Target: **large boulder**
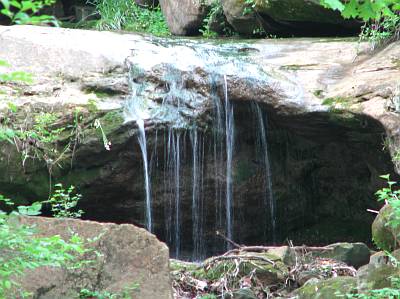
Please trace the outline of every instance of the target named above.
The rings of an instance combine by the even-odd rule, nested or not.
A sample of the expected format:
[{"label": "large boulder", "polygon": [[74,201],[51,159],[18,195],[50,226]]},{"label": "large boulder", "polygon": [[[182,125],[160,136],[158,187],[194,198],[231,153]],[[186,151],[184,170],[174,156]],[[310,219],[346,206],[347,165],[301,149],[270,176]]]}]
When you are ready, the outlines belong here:
[{"label": "large boulder", "polygon": [[207,3],[211,1],[195,0],[182,0],[178,1],[174,0],[160,0],[160,5],[168,26],[172,34],[177,35],[194,35],[198,34],[203,22],[203,20],[207,13],[209,5],[208,7]]},{"label": "large boulder", "polygon": [[315,253],[314,255],[323,257],[327,258],[331,258],[345,263],[350,266],[358,268],[369,263],[371,252],[367,245],[363,243],[348,243],[342,242],[344,243],[338,243],[327,246],[327,248],[332,249],[319,254]]},{"label": "large boulder", "polygon": [[145,230],[131,225],[102,224],[95,222],[67,219],[57,219],[37,217],[28,218],[24,217],[19,220],[22,225],[34,226],[38,236],[48,237],[59,234],[64,240],[69,240],[72,235],[76,234],[85,240],[90,240],[85,246],[91,250],[92,262],[84,264],[81,268],[69,269],[42,267],[27,272],[22,279],[21,284],[25,290],[33,293],[33,298],[44,299],[65,299],[76,298],[80,291],[84,289],[100,292],[106,292],[117,294],[122,292],[135,298],[148,299],[171,299],[171,288],[169,270],[169,251],[166,245],[158,241],[156,237]]},{"label": "large boulder", "polygon": [[395,229],[387,224],[392,220],[393,216],[393,210],[389,205],[385,205],[380,211],[378,215],[375,219],[372,225],[372,236],[375,243],[378,247],[384,250],[391,251],[396,249],[400,247],[398,239],[400,235],[400,227]]},{"label": "large boulder", "polygon": [[[243,0],[222,0],[224,11],[228,21],[239,33],[246,34],[250,34],[256,30],[262,28],[268,33],[279,33],[294,34],[311,35],[326,34],[334,29],[337,33],[340,29],[352,28],[358,25],[353,22],[345,21],[338,12],[321,7],[319,0],[278,0],[262,1],[258,0],[254,1],[254,7],[252,7]],[[314,26],[318,23],[318,27]]]},{"label": "large boulder", "polygon": [[357,288],[360,293],[375,289],[380,289],[392,286],[391,277],[400,277],[400,268],[393,266],[389,264],[369,264],[360,268],[357,273]]},{"label": "large boulder", "polygon": [[325,299],[342,298],[343,295],[353,292],[357,285],[357,280],[353,277],[340,276],[321,281],[315,280],[310,281],[300,288],[293,292],[290,298],[301,299]]}]

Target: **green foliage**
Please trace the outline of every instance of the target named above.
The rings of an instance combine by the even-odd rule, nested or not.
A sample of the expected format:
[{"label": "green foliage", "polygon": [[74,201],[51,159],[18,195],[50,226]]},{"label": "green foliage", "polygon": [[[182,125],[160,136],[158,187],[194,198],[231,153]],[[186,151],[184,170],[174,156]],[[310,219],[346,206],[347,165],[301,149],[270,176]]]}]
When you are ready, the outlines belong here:
[{"label": "green foliage", "polygon": [[43,143],[51,143],[57,140],[59,136],[65,129],[64,127],[56,128],[54,127],[54,123],[58,120],[58,116],[52,113],[45,112],[47,113],[43,112],[35,116],[33,127],[29,130],[23,131],[19,134],[21,139],[26,139],[31,138]]},{"label": "green foliage", "polygon": [[127,0],[95,0],[91,3],[96,6],[96,9],[101,18],[97,24],[96,27],[101,30],[124,30],[150,33],[159,36],[166,36],[170,34],[160,7],[158,7],[151,9],[141,7],[135,4],[135,1]]},{"label": "green foliage", "polygon": [[392,209],[393,213],[391,218],[390,216],[390,221],[386,224],[389,226],[393,228],[393,230],[397,230],[400,226],[400,190],[394,190],[394,188],[393,188],[397,183],[393,181],[390,180],[390,176],[388,175],[382,175],[381,178],[385,179],[387,182],[388,186],[376,192],[377,198],[378,196],[378,201],[382,201],[387,203]]},{"label": "green foliage", "polygon": [[47,202],[51,205],[51,209],[54,217],[59,218],[79,218],[85,213],[81,210],[76,210],[77,205],[82,196],[82,195],[75,192],[75,187],[71,185],[68,189],[64,189],[63,184],[56,184],[55,189],[51,197]]},{"label": "green foliage", "polygon": [[321,4],[325,7],[340,11],[345,18],[360,18],[365,21],[373,20],[377,20],[383,17],[389,17],[394,15],[396,11],[400,10],[400,3],[396,0],[350,0],[345,2],[338,0],[320,0]]},{"label": "green foliage", "polygon": [[253,12],[254,12],[255,8],[256,8],[256,4],[255,0],[245,0],[244,3],[245,3],[245,7],[243,11],[243,13],[244,15],[249,14]]},{"label": "green foliage", "polygon": [[12,144],[14,144],[14,139],[16,135],[16,132],[12,129],[5,127],[0,127],[0,142],[3,141],[7,141]]},{"label": "green foliage", "polygon": [[221,4],[220,0],[216,0],[212,2],[210,11],[207,15],[203,20],[203,25],[201,29],[199,30],[203,37],[208,38],[213,38],[218,37],[218,33],[212,30],[211,26],[213,21],[216,20],[221,13],[223,14],[222,4]]},{"label": "green foliage", "polygon": [[205,2],[204,4],[211,7],[210,8],[206,16],[203,20],[203,26],[199,30],[203,37],[208,38],[215,38],[219,36],[223,36],[228,37],[234,36],[236,33],[232,27],[227,21],[224,12],[221,0],[215,0],[211,3]]},{"label": "green foliage", "polygon": [[90,299],[94,298],[99,299],[115,299],[117,298],[117,294],[105,291],[103,292],[97,291],[93,291],[86,289],[82,289],[79,294],[79,298],[82,299]]},{"label": "green foliage", "polygon": [[0,4],[4,7],[0,10],[0,14],[1,14],[9,18],[11,24],[33,24],[35,25],[43,23],[51,23],[57,25],[57,20],[53,16],[43,15],[39,15],[40,10],[47,6],[53,5],[57,0],[0,0]]},{"label": "green foliage", "polygon": [[388,40],[392,40],[393,36],[398,36],[400,31],[400,18],[399,14],[400,10],[400,2],[397,0],[350,0],[345,2],[338,0],[320,0],[320,3],[325,7],[340,11],[344,18],[356,18],[361,19],[366,22],[366,23],[362,30],[360,37],[363,40],[367,40],[373,42],[374,45],[383,43]]},{"label": "green foliage", "polygon": [[[382,201],[386,203],[391,206],[393,212],[392,216],[387,224],[389,226],[395,230],[400,226],[400,190],[395,190],[394,187],[396,184],[396,182],[390,180],[390,174],[379,176],[383,179],[387,181],[387,186],[377,191],[376,194],[378,198],[378,201]],[[347,299],[395,299],[400,298],[400,277],[394,276],[390,278],[391,286],[385,288],[369,290],[360,294],[338,294],[338,297],[343,297]],[[394,257],[389,254],[393,265],[398,268],[399,267],[399,263]]]},{"label": "green foliage", "polygon": [[113,293],[106,291],[101,292],[99,291],[93,291],[86,289],[82,289],[79,294],[79,298],[82,299],[90,299],[94,298],[99,299],[132,299],[132,296],[129,294],[134,291],[138,290],[140,286],[139,285],[138,283],[133,283],[132,285],[125,287],[122,291],[117,293]]},{"label": "green foliage", "polygon": [[398,277],[391,277],[391,287],[387,288],[378,289],[370,290],[364,293],[360,294],[354,294],[336,295],[339,297],[343,297],[347,299],[396,299],[400,298],[400,278]]},{"label": "green foliage", "polygon": [[[22,276],[25,270],[38,268],[44,266],[60,267],[69,266],[73,267],[77,266],[74,262],[76,255],[81,255],[85,253],[82,240],[76,235],[72,236],[67,242],[57,235],[49,237],[36,237],[34,228],[28,226],[20,225],[16,218],[22,215],[34,215],[40,213],[41,204],[36,202],[33,206],[19,207],[19,212],[13,212],[9,214],[0,209],[0,298],[26,298],[30,295],[17,284],[18,277]],[[0,194],[0,201],[6,206],[13,206],[13,202]]]},{"label": "green foliage", "polygon": [[394,14],[395,15],[385,17],[377,21],[373,21],[364,25],[362,31],[360,35],[360,39],[372,42],[374,45],[378,45],[383,44],[387,41],[390,41],[397,38],[400,32],[400,15]]},{"label": "green foliage", "polygon": [[[18,71],[14,71],[16,72],[8,72],[4,73],[0,72],[0,82],[5,82],[3,83],[10,82],[20,82],[29,84],[33,82],[33,75],[25,72]],[[11,66],[10,64],[3,60],[0,60],[0,67],[4,67],[7,68]]]}]

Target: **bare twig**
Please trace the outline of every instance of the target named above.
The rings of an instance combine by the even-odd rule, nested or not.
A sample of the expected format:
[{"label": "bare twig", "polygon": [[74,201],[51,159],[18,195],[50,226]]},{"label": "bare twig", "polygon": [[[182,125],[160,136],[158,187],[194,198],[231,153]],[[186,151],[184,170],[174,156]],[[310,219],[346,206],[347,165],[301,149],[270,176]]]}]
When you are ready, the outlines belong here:
[{"label": "bare twig", "polygon": [[[226,252],[224,255],[229,255],[239,253],[244,251],[251,252],[262,252],[278,248],[275,246],[240,246],[240,247]],[[312,251],[316,252],[321,251],[332,251],[333,249],[334,248],[326,247],[312,247],[303,245],[303,246],[290,247],[290,249],[294,250],[295,251]]]},{"label": "bare twig", "polygon": [[236,243],[228,238],[219,231],[216,231],[216,235],[220,237],[232,245],[237,248],[241,248],[242,246]]},{"label": "bare twig", "polygon": [[251,255],[227,255],[225,256],[219,256],[211,258],[207,260],[206,259],[205,265],[213,263],[217,261],[226,260],[238,260],[236,259],[243,260],[257,260],[262,261],[275,265],[275,262],[267,258],[259,256]]}]

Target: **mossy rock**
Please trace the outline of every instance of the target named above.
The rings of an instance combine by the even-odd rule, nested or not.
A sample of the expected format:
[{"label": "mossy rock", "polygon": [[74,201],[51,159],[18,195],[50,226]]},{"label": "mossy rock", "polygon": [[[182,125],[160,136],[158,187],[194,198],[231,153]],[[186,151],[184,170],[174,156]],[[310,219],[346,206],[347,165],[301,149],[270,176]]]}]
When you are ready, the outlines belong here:
[{"label": "mossy rock", "polygon": [[400,268],[390,265],[382,264],[370,264],[362,267],[358,270],[357,274],[357,278],[358,292],[361,293],[371,290],[375,289],[390,288],[391,286],[391,277],[400,277]]},{"label": "mossy rock", "polygon": [[[288,267],[283,263],[279,257],[266,253],[255,254],[262,258],[266,258],[274,262],[273,265],[262,260],[252,259],[246,260],[244,257],[239,265],[239,270],[238,275],[243,277],[253,273],[262,283],[267,285],[280,283],[284,282],[288,272]],[[232,260],[220,261],[213,266],[206,270],[196,272],[195,274],[197,278],[202,278],[210,280],[217,280],[221,278],[231,271],[235,270],[237,266],[233,259]],[[208,264],[206,260],[204,264]]]},{"label": "mossy rock", "polygon": [[315,253],[312,255],[321,257],[330,258],[346,263],[346,264],[357,268],[362,266],[368,264],[371,254],[370,250],[366,244],[362,243],[348,243],[342,242],[344,243],[338,243],[332,244],[326,247],[333,249],[322,253]]},{"label": "mossy rock", "polygon": [[380,249],[388,251],[392,251],[399,248],[399,244],[396,241],[396,236],[400,236],[400,227],[396,229],[391,228],[388,224],[392,219],[393,215],[393,210],[389,205],[385,205],[380,211],[378,215],[375,219],[372,225],[372,237],[375,243]]},{"label": "mossy rock", "polygon": [[307,283],[302,287],[293,292],[291,298],[302,299],[325,299],[344,298],[340,296],[349,293],[355,292],[357,285],[357,279],[353,277],[348,277],[342,276],[320,281],[316,281],[311,283]]},{"label": "mossy rock", "polygon": [[233,292],[232,296],[227,297],[226,299],[258,299],[258,298],[251,289],[247,288],[243,288],[245,289],[236,290],[238,291]]},{"label": "mossy rock", "polygon": [[170,259],[170,270],[173,271],[195,271],[198,267],[199,269],[199,265],[195,263],[178,260],[174,259]]}]

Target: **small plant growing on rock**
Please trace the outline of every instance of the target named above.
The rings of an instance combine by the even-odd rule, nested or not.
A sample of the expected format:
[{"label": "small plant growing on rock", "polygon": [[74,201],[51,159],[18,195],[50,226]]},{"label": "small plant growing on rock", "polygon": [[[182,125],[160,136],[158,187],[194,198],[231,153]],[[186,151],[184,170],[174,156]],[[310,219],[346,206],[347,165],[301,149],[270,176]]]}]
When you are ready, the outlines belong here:
[{"label": "small plant growing on rock", "polygon": [[64,189],[63,184],[56,184],[54,192],[50,199],[47,202],[51,205],[51,209],[54,217],[59,218],[79,218],[85,213],[81,210],[76,210],[77,205],[82,196],[82,195],[75,192],[75,187],[71,185],[68,189]]},{"label": "small plant growing on rock", "polygon": [[[32,206],[18,207],[18,212],[7,213],[0,208],[0,298],[27,298],[32,295],[23,290],[16,280],[23,275],[25,270],[38,268],[43,266],[60,267],[66,266],[74,264],[76,254],[80,255],[85,253],[82,240],[76,235],[72,236],[68,241],[63,240],[60,236],[42,237],[35,236],[35,230],[31,227],[19,224],[17,220],[20,215],[35,215],[40,214],[41,203],[36,203]],[[0,203],[7,207],[11,207],[14,205],[13,201],[0,195]]]},{"label": "small plant growing on rock", "polygon": [[396,230],[400,227],[400,190],[394,190],[393,186],[396,185],[396,182],[390,180],[390,175],[384,175],[380,176],[380,177],[386,180],[388,185],[388,186],[376,192],[376,194],[378,197],[378,201],[383,201],[389,205],[392,209],[392,216],[387,224],[389,226]]}]

